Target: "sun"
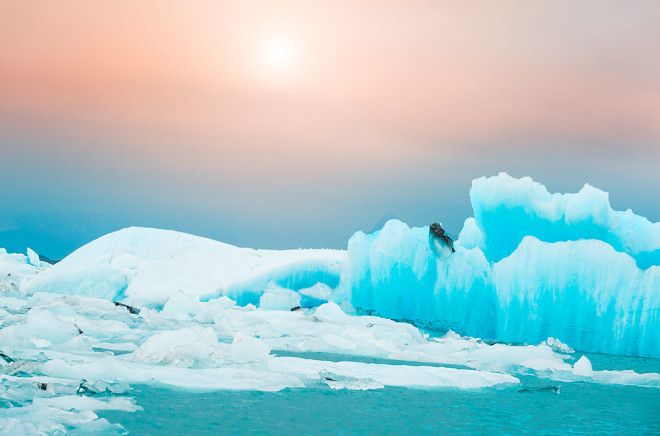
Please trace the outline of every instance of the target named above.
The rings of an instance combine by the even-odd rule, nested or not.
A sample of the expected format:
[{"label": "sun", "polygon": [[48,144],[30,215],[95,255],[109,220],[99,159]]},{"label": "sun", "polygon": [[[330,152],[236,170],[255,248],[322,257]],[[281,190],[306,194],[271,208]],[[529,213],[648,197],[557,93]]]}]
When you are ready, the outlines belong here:
[{"label": "sun", "polygon": [[269,35],[265,37],[261,43],[260,51],[259,55],[262,66],[267,73],[279,75],[287,75],[295,72],[299,66],[300,58],[300,48],[295,39],[290,36],[282,34],[276,35]]}]

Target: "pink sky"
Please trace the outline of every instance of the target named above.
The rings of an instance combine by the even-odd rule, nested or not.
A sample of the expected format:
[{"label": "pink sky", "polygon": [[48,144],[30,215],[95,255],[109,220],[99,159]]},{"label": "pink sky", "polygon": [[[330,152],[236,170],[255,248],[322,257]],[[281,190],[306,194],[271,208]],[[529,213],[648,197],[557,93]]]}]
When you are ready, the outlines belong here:
[{"label": "pink sky", "polygon": [[[354,131],[377,149],[383,136],[398,146],[415,147],[416,138],[433,138],[447,143],[526,135],[562,138],[624,137],[639,142],[657,141],[660,136],[660,31],[660,8],[656,2],[408,2],[379,1],[173,2],[95,2],[83,1],[5,1],[0,8],[0,37],[4,40],[0,65],[0,109],[25,122],[53,123],[75,131],[106,129],[132,134],[179,135],[190,140],[202,139],[218,144],[263,141],[277,148],[289,142],[334,142],[335,147],[352,147],[344,131]],[[298,45],[298,66],[290,77],[269,81],[269,70],[258,64],[258,45],[271,35],[285,34]]]}]

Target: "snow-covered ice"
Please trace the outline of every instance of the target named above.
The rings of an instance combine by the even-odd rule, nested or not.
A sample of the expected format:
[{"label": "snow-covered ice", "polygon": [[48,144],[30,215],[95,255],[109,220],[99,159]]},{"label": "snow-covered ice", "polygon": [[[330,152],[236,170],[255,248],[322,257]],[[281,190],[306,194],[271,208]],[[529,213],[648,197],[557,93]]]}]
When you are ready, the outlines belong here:
[{"label": "snow-covered ice", "polygon": [[129,304],[141,306],[156,306],[164,304],[169,296],[182,291],[206,300],[225,295],[233,298],[242,304],[257,303],[266,286],[272,282],[284,288],[297,290],[323,282],[335,288],[346,253],[340,250],[258,250],[237,247],[205,238],[172,231],[144,228],[128,228],[104,236],[82,247],[45,272],[24,285],[24,290],[69,294],[80,294],[110,299],[120,299]]}]

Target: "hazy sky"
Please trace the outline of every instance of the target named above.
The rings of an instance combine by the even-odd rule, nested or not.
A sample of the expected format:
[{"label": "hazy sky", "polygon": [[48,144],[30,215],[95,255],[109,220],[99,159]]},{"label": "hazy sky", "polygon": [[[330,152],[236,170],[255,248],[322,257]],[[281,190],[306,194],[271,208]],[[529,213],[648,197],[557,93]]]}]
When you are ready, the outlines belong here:
[{"label": "hazy sky", "polygon": [[304,246],[344,247],[354,230],[371,230],[392,216],[416,225],[442,221],[455,236],[470,210],[468,193],[471,179],[505,170],[515,176],[530,175],[554,190],[577,191],[586,181],[609,192],[615,208],[630,208],[656,222],[660,213],[660,1],[310,1],[54,1],[2,0],[0,12],[0,246],[22,251],[26,245],[55,258],[102,234],[129,225],[175,228],[241,245],[278,248]]}]

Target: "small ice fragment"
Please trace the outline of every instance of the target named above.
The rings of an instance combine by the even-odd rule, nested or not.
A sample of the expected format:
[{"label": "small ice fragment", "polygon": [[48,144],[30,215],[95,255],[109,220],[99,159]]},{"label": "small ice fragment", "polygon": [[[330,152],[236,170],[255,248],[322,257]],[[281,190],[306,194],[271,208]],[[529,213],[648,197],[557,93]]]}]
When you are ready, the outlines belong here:
[{"label": "small ice fragment", "polygon": [[553,351],[564,353],[571,354],[575,352],[571,347],[557,339],[552,337],[548,337],[547,341],[542,342],[542,344],[546,345],[553,349]]},{"label": "small ice fragment", "polygon": [[225,348],[219,344],[214,330],[210,328],[191,327],[177,330],[158,332],[150,337],[135,351],[129,355],[133,360],[151,363],[167,364],[186,367],[199,367],[213,365],[222,360]]},{"label": "small ice fragment", "polygon": [[263,310],[290,310],[294,307],[300,307],[300,294],[291,290],[273,286],[269,286],[265,291],[265,293],[260,297],[259,308]]},{"label": "small ice fragment", "polygon": [[189,294],[183,291],[179,291],[170,296],[167,302],[164,306],[161,313],[166,318],[182,320],[190,319],[200,312],[200,301],[198,296]]},{"label": "small ice fragment", "polygon": [[28,340],[37,348],[44,348],[49,347],[53,344],[49,340],[36,337],[32,337]]},{"label": "small ice fragment", "polygon": [[349,317],[336,303],[332,302],[328,302],[320,306],[315,310],[314,315],[318,320],[327,322],[340,323],[345,323]]},{"label": "small ice fragment", "polygon": [[260,361],[266,358],[270,354],[270,350],[264,342],[250,335],[239,331],[234,336],[230,351],[231,357],[233,361],[242,363]]},{"label": "small ice fragment", "polygon": [[28,263],[33,266],[38,267],[42,266],[41,265],[40,257],[39,256],[35,251],[28,247],[27,250]]},{"label": "small ice fragment", "polygon": [[328,301],[332,294],[332,289],[327,285],[323,283],[318,283],[308,288],[301,289],[298,291],[301,295],[319,300],[323,300]]},{"label": "small ice fragment", "polygon": [[591,363],[587,357],[583,355],[577,360],[573,366],[572,373],[577,376],[586,377],[593,377],[593,369]]},{"label": "small ice fragment", "polygon": [[331,389],[366,390],[380,389],[385,388],[383,384],[374,380],[366,378],[357,378],[349,376],[344,376],[324,370],[319,373],[323,382],[327,384]]},{"label": "small ice fragment", "polygon": [[62,410],[77,410],[81,411],[92,410],[112,410],[132,412],[143,409],[136,405],[133,399],[125,398],[116,398],[100,399],[70,395],[64,395],[64,396],[48,398],[35,398],[32,403],[36,406],[46,406],[56,408]]}]

